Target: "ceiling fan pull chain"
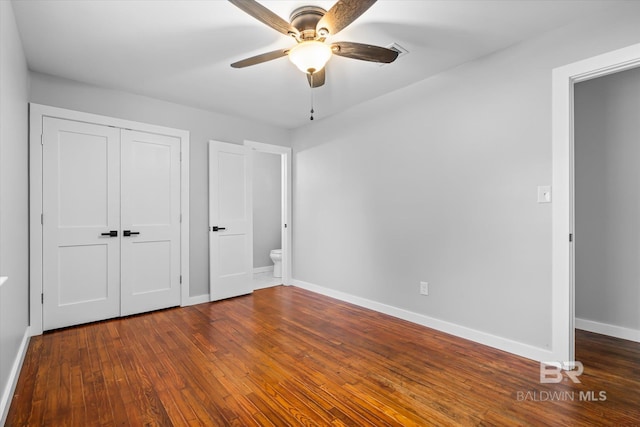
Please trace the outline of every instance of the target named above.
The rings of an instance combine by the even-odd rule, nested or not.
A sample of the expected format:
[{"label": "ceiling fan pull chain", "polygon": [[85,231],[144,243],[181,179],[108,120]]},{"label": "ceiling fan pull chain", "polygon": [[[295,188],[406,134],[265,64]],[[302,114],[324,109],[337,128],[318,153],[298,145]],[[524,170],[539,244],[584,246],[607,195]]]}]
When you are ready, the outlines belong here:
[{"label": "ceiling fan pull chain", "polygon": [[310,74],[310,78],[311,86],[310,84],[311,96],[311,107],[310,114],[311,112],[310,120],[313,121],[314,119],[314,115],[313,117],[314,111],[314,99],[313,86],[314,73],[312,73]]}]

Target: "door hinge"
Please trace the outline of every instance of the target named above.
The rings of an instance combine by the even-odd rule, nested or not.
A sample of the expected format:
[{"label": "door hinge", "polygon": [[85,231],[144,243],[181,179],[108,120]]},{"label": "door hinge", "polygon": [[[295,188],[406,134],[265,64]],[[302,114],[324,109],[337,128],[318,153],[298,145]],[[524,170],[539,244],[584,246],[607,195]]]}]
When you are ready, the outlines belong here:
[{"label": "door hinge", "polygon": [[41,304],[45,303],[44,302],[44,295],[45,294],[41,293]]},{"label": "door hinge", "polygon": [[182,283],[182,275],[180,275],[179,282],[181,285]]},{"label": "door hinge", "polygon": [[569,235],[569,242],[573,242],[573,235],[571,232]]},{"label": "door hinge", "polygon": [[180,154],[180,158],[179,156],[180,161],[182,161],[182,152],[178,153]]},{"label": "door hinge", "polygon": [[182,223],[182,212],[180,215],[179,222]]},{"label": "door hinge", "polygon": [[41,213],[41,225],[43,225],[43,213]]},{"label": "door hinge", "polygon": [[41,145],[43,145],[43,134],[41,134]]}]

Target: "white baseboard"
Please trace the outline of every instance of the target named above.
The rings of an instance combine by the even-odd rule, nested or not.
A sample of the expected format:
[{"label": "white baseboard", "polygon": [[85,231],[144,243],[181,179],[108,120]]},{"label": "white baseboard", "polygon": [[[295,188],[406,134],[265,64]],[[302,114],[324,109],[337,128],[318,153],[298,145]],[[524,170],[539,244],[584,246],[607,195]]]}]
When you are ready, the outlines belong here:
[{"label": "white baseboard", "polygon": [[265,283],[254,288],[254,291],[258,290],[265,289],[281,285],[281,283],[275,281],[272,283]]},{"label": "white baseboard", "polygon": [[210,296],[209,294],[206,294],[198,296],[190,297],[189,298],[184,305],[181,306],[188,306],[200,304],[210,302]]},{"label": "white baseboard", "polygon": [[25,330],[22,341],[20,345],[8,378],[4,388],[0,402],[0,425],[5,425],[6,420],[12,399],[28,347],[31,335],[29,331],[29,326]]},{"label": "white baseboard", "polygon": [[272,265],[273,266],[258,267],[253,269],[253,273],[256,274],[266,273],[273,272],[274,266]]},{"label": "white baseboard", "polygon": [[294,279],[290,283],[295,286],[333,298],[421,325],[462,338],[530,359],[538,361],[554,360],[552,351],[501,337],[417,313],[342,292]]},{"label": "white baseboard", "polygon": [[606,335],[622,339],[638,342],[640,342],[640,330],[633,329],[614,325],[597,322],[579,318],[575,318],[575,328],[591,332]]}]

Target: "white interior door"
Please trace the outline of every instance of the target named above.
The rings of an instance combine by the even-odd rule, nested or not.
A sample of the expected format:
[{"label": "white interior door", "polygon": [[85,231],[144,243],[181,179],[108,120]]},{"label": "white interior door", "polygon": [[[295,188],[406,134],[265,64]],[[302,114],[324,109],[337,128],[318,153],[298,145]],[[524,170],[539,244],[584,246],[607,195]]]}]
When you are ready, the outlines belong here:
[{"label": "white interior door", "polygon": [[47,330],[115,317],[120,315],[120,170],[120,145],[119,130],[111,127],[45,117],[43,121],[43,272],[43,329]]},{"label": "white interior door", "polygon": [[217,300],[245,294],[252,292],[253,249],[252,232],[252,175],[250,149],[245,146],[214,141],[209,142],[209,203],[210,267],[210,300]]},{"label": "white interior door", "polygon": [[173,137],[122,129],[121,137],[122,145],[122,176],[121,211],[122,230],[121,249],[122,256],[121,311],[122,316],[180,305],[180,139]]}]

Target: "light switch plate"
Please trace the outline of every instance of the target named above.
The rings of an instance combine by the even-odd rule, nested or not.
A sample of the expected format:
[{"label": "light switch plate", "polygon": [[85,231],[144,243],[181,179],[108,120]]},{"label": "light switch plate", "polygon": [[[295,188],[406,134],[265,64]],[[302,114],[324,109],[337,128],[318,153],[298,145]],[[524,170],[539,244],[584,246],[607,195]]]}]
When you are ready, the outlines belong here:
[{"label": "light switch plate", "polygon": [[538,186],[537,189],[537,202],[540,203],[550,203],[552,199],[551,198],[551,186]]}]

